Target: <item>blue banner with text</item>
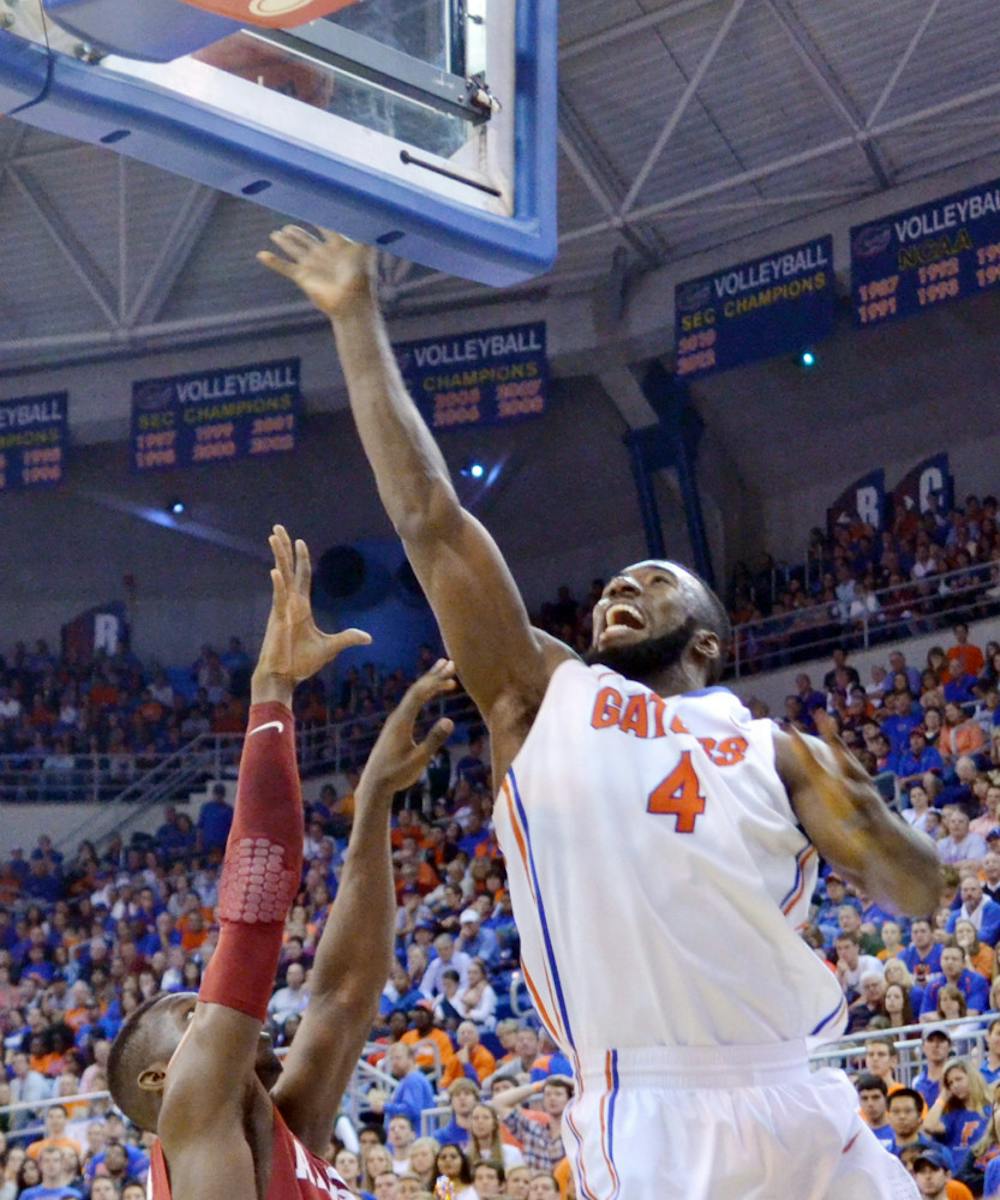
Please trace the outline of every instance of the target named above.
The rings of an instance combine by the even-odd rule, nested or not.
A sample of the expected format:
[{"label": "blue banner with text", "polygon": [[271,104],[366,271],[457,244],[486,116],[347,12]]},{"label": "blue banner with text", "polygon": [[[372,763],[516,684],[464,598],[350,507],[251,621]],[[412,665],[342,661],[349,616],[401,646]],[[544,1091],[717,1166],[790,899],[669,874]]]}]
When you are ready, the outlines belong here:
[{"label": "blue banner with text", "polygon": [[59,392],[0,401],[0,491],[7,491],[52,486],[60,483],[64,476],[66,451],[69,437],[68,414],[68,393]]},{"label": "blue banner with text", "polygon": [[852,296],[855,326],[864,327],[879,325],[1000,286],[1000,181],[973,188],[851,229]]},{"label": "blue banner with text", "polygon": [[435,430],[503,424],[544,413],[548,390],[548,369],[545,322],[396,344],[394,348],[403,378],[430,427]]},{"label": "blue banner with text", "polygon": [[133,383],[131,453],[133,469],[140,471],[167,469],[291,451],[295,449],[301,404],[299,358],[219,369]]},{"label": "blue banner with text", "polygon": [[833,332],[835,305],[832,236],[828,236],[727,268],[712,275],[678,284],[675,290],[675,326],[676,374],[683,378],[692,378],[780,355],[802,352]]}]

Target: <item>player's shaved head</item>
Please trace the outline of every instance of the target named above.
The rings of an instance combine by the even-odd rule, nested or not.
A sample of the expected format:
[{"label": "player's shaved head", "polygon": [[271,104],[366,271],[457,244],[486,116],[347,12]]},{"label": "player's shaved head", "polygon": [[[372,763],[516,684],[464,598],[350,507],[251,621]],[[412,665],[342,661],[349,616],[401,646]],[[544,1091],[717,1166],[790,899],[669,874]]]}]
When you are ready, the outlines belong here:
[{"label": "player's shaved head", "polygon": [[191,1010],[196,997],[191,994],[153,996],[132,1012],[122,1026],[112,1045],[107,1064],[108,1087],[115,1104],[138,1127],[151,1132],[156,1131],[162,1085],[158,1088],[153,1080],[139,1081],[145,1073],[153,1074],[155,1068],[165,1070],[183,1035],[184,1021],[181,1014]]}]

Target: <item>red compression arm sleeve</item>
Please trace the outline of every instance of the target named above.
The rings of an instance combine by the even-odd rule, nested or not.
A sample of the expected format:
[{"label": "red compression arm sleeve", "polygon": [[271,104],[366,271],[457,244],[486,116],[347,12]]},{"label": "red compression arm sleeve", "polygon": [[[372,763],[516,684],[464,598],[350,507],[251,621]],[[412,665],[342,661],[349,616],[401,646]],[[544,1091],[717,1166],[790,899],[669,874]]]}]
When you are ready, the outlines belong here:
[{"label": "red compression arm sleeve", "polygon": [[285,919],[299,887],[303,862],[304,816],[295,752],[294,720],[290,711],[282,704],[271,702],[252,706],[240,767],[236,804],[219,889],[220,937],[204,975],[199,995],[201,1002],[221,1004],[264,1022],[280,956]]}]

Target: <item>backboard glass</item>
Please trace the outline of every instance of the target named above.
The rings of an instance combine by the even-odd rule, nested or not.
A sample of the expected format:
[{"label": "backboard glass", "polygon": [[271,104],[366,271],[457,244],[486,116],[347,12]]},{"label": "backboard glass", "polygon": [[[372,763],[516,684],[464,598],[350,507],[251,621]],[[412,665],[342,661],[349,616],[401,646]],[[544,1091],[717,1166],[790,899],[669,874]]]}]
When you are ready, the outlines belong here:
[{"label": "backboard glass", "polygon": [[392,249],[402,257],[463,277],[500,285],[528,278],[548,268],[555,254],[556,0],[360,0],[328,17],[289,29],[243,28],[174,0],[89,0],[0,0],[0,106],[19,120],[138,158],[277,210]]}]

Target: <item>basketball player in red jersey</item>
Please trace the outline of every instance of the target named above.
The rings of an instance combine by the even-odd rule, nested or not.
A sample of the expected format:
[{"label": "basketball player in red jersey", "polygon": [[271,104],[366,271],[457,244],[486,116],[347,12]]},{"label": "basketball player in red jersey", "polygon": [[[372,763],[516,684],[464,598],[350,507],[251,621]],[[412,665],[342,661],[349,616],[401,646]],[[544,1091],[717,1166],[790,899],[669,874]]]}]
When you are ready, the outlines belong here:
[{"label": "basketball player in red jersey", "polygon": [[304,833],[291,706],[294,687],[323,668],[342,650],[371,640],[357,629],[330,636],[317,629],[310,607],[310,557],[303,541],[293,546],[283,528],[276,527],[270,541],[275,560],[272,608],[252,683],[250,714],[234,816],[219,891],[220,938],[198,993],[152,998],[130,1017],[115,1040],[107,1067],[115,1104],[139,1127],[159,1135],[152,1152],[150,1200],[349,1200],[352,1194],[324,1159],[340,1101],[372,1021],[392,956],[394,901],[388,825],[393,795],[414,783],[452,730],[449,720],[437,721],[423,744],[413,742],[413,726],[425,702],[454,688],[452,665],[442,661],[411,687],[382,730],[357,787],[355,820],[339,890],[318,947],[311,978],[310,1003],[282,1068],[262,1029],[280,955],[285,917],[300,884]]}]

